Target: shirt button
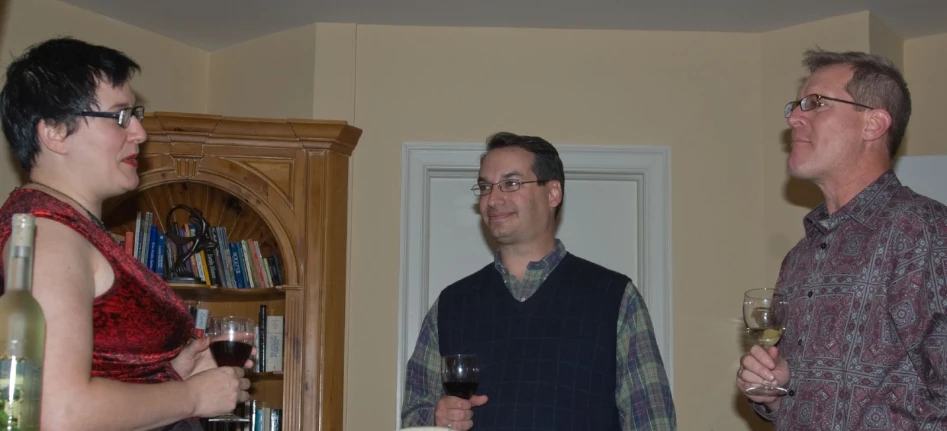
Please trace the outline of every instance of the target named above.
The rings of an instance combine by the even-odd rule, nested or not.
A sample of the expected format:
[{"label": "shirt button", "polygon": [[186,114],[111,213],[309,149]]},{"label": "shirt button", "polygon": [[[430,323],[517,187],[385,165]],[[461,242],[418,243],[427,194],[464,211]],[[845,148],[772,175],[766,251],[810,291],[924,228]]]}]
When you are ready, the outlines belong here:
[{"label": "shirt button", "polygon": [[811,291],[810,290],[807,294],[807,296],[811,298],[813,296],[813,292]]},{"label": "shirt button", "polygon": [[526,298],[525,297],[521,297],[520,300],[521,302],[525,302]]},{"label": "shirt button", "polygon": [[824,242],[820,244],[820,248],[822,249],[826,249],[827,247],[827,243]]},{"label": "shirt button", "polygon": [[794,396],[795,395],[795,391],[790,389],[788,392],[789,397],[790,396]]}]

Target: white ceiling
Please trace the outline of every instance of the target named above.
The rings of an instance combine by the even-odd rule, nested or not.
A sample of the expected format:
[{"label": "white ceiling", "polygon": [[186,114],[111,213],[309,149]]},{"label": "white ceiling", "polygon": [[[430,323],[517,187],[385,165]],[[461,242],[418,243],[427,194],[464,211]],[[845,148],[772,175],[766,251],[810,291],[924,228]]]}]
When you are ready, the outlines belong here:
[{"label": "white ceiling", "polygon": [[834,16],[869,10],[901,36],[907,38],[947,32],[947,1],[943,0],[411,0],[407,1],[383,0],[169,0],[149,1],[127,0],[64,0],[65,2],[168,37],[192,46],[211,51],[280,31],[317,22],[339,22],[369,24],[453,26],[663,30],[692,31],[760,32]]}]

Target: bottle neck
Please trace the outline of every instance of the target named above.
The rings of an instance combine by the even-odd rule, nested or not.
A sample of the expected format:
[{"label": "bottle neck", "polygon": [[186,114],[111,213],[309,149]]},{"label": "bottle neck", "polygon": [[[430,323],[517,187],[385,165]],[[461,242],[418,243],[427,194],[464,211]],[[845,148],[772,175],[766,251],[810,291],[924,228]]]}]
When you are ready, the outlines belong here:
[{"label": "bottle neck", "polygon": [[26,246],[19,246],[11,244],[9,256],[4,267],[5,273],[5,291],[13,291],[17,290],[24,291],[30,291],[32,282],[32,247]]}]

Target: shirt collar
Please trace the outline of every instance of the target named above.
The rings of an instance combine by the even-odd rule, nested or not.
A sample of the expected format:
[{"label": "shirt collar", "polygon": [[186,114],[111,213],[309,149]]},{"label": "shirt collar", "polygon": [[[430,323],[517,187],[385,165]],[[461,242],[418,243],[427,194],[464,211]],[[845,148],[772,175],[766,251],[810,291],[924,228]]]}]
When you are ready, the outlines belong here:
[{"label": "shirt collar", "polygon": [[[555,241],[555,246],[554,250],[538,261],[532,261],[527,266],[527,271],[535,270],[539,270],[544,272],[548,272],[555,268],[561,261],[567,253],[562,241],[557,238]],[[494,265],[497,271],[505,277],[509,275],[509,271],[502,263],[499,250],[494,254]]]},{"label": "shirt collar", "polygon": [[894,194],[904,187],[892,170],[888,170],[854,197],[854,198],[833,214],[829,215],[824,201],[804,217],[804,226],[807,237],[820,232],[825,235],[835,229],[846,220],[851,219],[871,229],[875,229],[885,218],[878,215],[884,210]]}]

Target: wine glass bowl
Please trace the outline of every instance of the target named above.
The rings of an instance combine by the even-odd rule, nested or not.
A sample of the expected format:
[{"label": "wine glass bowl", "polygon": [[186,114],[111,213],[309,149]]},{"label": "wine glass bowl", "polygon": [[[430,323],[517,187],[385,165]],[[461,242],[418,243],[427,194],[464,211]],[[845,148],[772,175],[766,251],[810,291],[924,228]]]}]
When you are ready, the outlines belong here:
[{"label": "wine glass bowl", "polygon": [[[785,320],[788,313],[788,303],[785,297],[771,288],[750,289],[744,294],[743,309],[744,320],[749,337],[757,344],[765,349],[778,343],[785,329]],[[783,395],[787,393],[786,389],[764,380],[758,385],[747,388],[745,392],[752,395]]]},{"label": "wine glass bowl", "polygon": [[[250,318],[231,316],[211,317],[205,336],[211,339],[210,350],[218,366],[227,366],[243,368],[251,355],[256,337],[254,321]],[[232,413],[207,419],[211,422],[249,422],[249,419],[238,416]]]},{"label": "wine glass bowl", "polygon": [[446,395],[449,395],[465,399],[469,399],[475,394],[478,387],[479,369],[477,362],[477,356],[470,354],[456,354],[454,355],[447,355],[442,357],[441,371],[442,381]]}]

